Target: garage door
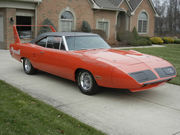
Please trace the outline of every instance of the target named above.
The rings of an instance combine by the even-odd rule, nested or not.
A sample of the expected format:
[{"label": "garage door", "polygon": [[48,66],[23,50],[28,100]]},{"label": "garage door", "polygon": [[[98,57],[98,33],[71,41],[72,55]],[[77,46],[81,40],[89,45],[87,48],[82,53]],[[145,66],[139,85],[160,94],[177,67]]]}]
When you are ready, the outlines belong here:
[{"label": "garage door", "polygon": [[0,42],[4,41],[4,28],[3,21],[3,17],[4,16],[0,15]]}]

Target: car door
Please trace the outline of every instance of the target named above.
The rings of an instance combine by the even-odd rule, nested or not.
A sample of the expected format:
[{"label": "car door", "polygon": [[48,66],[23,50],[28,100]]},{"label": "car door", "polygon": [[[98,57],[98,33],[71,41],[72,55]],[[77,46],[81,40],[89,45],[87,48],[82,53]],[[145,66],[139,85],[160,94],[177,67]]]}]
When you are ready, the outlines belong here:
[{"label": "car door", "polygon": [[50,36],[48,37],[47,38],[46,47],[41,49],[39,55],[38,59],[39,63],[39,67],[40,69],[49,73],[69,79],[70,74],[72,74],[72,71],[69,65],[70,60],[69,62],[68,57],[69,59],[69,54],[67,50],[66,49],[63,38],[61,37],[56,37]]},{"label": "car door", "polygon": [[44,72],[44,55],[43,57],[46,48],[45,48],[47,44],[47,37],[44,37],[44,38],[38,41],[34,44],[33,45],[34,51],[32,53],[32,57],[31,61],[32,61],[34,67],[40,70],[43,70]]}]

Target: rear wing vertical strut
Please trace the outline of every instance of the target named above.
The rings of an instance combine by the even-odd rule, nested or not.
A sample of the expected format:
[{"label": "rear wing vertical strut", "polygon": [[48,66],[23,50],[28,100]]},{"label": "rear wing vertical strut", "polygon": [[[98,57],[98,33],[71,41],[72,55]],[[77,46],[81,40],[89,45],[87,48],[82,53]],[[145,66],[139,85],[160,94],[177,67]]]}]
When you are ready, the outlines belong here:
[{"label": "rear wing vertical strut", "polygon": [[14,38],[14,42],[17,43],[21,43],[21,41],[17,30],[17,26],[24,27],[49,27],[50,28],[52,32],[56,32],[56,31],[52,25],[13,25]]}]

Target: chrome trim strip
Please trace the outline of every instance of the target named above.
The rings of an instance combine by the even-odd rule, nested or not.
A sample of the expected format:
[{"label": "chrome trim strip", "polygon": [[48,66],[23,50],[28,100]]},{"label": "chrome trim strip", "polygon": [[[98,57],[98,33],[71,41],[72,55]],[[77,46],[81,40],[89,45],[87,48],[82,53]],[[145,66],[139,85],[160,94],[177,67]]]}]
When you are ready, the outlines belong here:
[{"label": "chrome trim strip", "polygon": [[62,36],[65,46],[66,51],[70,51],[69,50],[66,40],[65,36]]},{"label": "chrome trim strip", "polygon": [[163,82],[169,81],[173,78],[169,78],[167,79],[161,80],[152,82],[146,83],[142,84],[144,85],[146,85],[153,84]]}]

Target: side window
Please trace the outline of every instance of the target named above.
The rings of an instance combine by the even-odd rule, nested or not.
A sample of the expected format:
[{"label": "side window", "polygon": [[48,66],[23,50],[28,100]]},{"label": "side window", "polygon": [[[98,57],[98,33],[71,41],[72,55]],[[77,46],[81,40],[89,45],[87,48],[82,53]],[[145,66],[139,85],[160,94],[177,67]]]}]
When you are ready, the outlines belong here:
[{"label": "side window", "polygon": [[44,47],[46,47],[47,39],[48,38],[43,38],[45,39],[42,39],[36,43],[38,45]]},{"label": "side window", "polygon": [[62,37],[48,37],[47,46],[47,48],[58,49],[59,49],[62,41]]},{"label": "side window", "polygon": [[54,37],[48,37],[47,46],[47,48],[54,48],[53,41],[54,43]]}]

